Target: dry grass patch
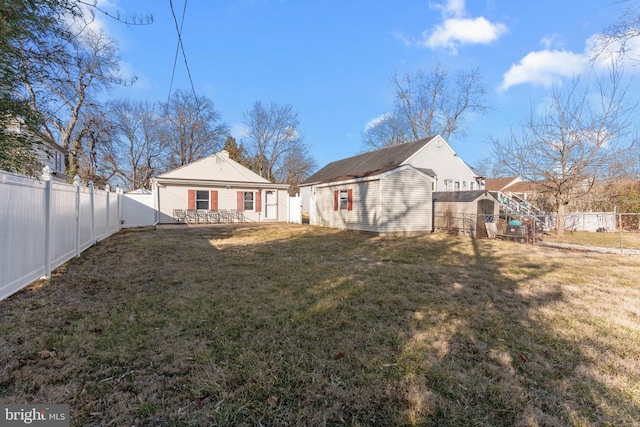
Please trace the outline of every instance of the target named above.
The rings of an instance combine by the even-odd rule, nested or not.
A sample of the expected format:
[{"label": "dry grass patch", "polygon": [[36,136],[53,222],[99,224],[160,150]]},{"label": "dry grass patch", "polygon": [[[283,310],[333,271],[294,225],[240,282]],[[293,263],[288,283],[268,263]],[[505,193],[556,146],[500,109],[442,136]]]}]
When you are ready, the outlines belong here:
[{"label": "dry grass patch", "polygon": [[640,257],[566,252],[548,248],[438,235],[416,238],[392,238],[304,226],[128,231],[109,238],[60,269],[50,281],[36,284],[0,303],[0,401],[70,403],[73,425],[248,425],[634,425],[640,417],[640,284]]}]

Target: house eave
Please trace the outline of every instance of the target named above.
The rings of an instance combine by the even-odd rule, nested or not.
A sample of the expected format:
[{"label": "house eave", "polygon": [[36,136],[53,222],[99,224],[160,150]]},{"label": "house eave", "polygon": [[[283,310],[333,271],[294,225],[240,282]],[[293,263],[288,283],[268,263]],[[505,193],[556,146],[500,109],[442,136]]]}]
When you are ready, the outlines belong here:
[{"label": "house eave", "polygon": [[166,178],[158,177],[153,180],[159,185],[163,185],[168,184],[188,186],[216,187],[237,188],[247,188],[270,189],[288,189],[290,184],[279,184],[267,182],[254,182],[230,181],[210,180],[194,179]]},{"label": "house eave", "polygon": [[401,170],[408,169],[412,169],[417,173],[426,177],[434,179],[427,174],[411,165],[406,164],[389,169],[385,169],[378,171],[368,171],[366,176],[352,177],[340,180],[332,180],[316,183],[310,183],[303,186],[314,186],[317,188],[321,188],[352,183],[356,183],[379,180],[389,175],[396,173]]}]

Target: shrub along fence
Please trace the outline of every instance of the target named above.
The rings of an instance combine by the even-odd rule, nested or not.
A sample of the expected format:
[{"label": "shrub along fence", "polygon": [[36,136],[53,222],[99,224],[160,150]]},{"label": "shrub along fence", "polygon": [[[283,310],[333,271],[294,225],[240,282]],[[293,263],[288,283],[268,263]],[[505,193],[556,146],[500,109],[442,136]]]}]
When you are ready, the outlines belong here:
[{"label": "shrub along fence", "polygon": [[91,184],[87,187],[81,186],[78,178],[72,185],[52,181],[46,167],[41,181],[17,175],[0,172],[0,300],[4,299],[41,277],[50,277],[53,270],[99,241],[119,231],[121,227],[122,191],[96,190]]}]

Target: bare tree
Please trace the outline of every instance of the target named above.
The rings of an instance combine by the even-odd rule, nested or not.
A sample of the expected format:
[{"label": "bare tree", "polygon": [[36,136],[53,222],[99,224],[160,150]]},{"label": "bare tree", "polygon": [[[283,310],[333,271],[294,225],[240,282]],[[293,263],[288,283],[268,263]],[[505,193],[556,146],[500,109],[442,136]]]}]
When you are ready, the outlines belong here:
[{"label": "bare tree", "polygon": [[396,112],[386,113],[375,122],[367,127],[362,134],[362,141],[365,146],[371,149],[379,149],[404,143],[412,140],[411,134],[410,125],[401,115]]},{"label": "bare tree", "polygon": [[277,181],[286,183],[290,185],[289,190],[289,195],[294,195],[299,193],[299,184],[303,182],[317,167],[317,163],[310,154],[307,145],[301,145],[294,148],[286,154],[281,169],[275,173]]},{"label": "bare tree", "polygon": [[135,102],[127,100],[120,100],[110,103],[108,116],[114,130],[112,140],[104,145],[106,153],[105,160],[110,170],[123,181],[124,187],[133,190],[141,188],[150,189],[151,179],[162,167],[162,157],[165,152],[164,145],[161,141],[159,130],[160,118],[154,105],[146,101]]},{"label": "bare tree", "polygon": [[493,138],[494,152],[502,167],[530,181],[538,181],[541,189],[557,213],[557,233],[563,236],[566,205],[588,195],[597,181],[612,173],[611,163],[629,155],[632,146],[630,114],[636,106],[627,100],[627,86],[623,83],[620,68],[614,63],[607,72],[599,74],[594,71],[592,78],[584,82],[577,78],[562,87],[554,87],[549,97],[549,104],[544,109],[532,110],[522,124],[521,134],[513,131],[507,138]]},{"label": "bare tree", "polygon": [[487,111],[488,107],[484,100],[486,91],[478,69],[453,76],[442,64],[436,63],[428,72],[422,69],[402,75],[393,75],[392,82],[395,93],[395,106],[392,112],[384,115],[376,124],[363,131],[363,143],[374,148],[383,148],[439,134],[447,141],[453,134],[461,133],[464,116],[470,113]]},{"label": "bare tree", "polygon": [[221,116],[210,99],[204,96],[199,96],[190,92],[178,90],[171,97],[169,101],[164,107],[165,117],[162,128],[162,139],[169,152],[169,167],[175,167],[185,165],[216,152],[221,146],[224,139],[228,133],[228,128],[221,120]]},{"label": "bare tree", "polygon": [[[597,38],[599,45],[595,51],[597,57],[611,53],[619,53],[625,55],[630,53],[638,55],[637,48],[634,48],[633,42],[640,36],[640,2],[637,0],[619,0],[617,1],[622,7],[622,12],[619,18],[612,24],[605,29]],[[640,58],[631,58],[635,60],[640,60]]]},{"label": "bare tree", "polygon": [[287,165],[286,161],[288,156],[298,150],[304,151],[304,138],[301,132],[298,113],[294,111],[291,105],[279,105],[273,102],[267,106],[257,100],[250,111],[245,112],[243,122],[246,128],[247,135],[249,156],[252,160],[252,165],[256,172],[263,177],[272,181],[283,178],[286,174]]},{"label": "bare tree", "polygon": [[77,175],[85,182],[92,181],[97,188],[104,188],[115,174],[114,170],[109,165],[109,155],[108,148],[113,141],[114,131],[114,127],[101,110],[92,106],[82,109],[74,134],[73,139],[79,145],[79,150],[77,153]]},{"label": "bare tree", "polygon": [[52,65],[47,77],[27,83],[27,92],[32,108],[43,113],[46,121],[43,130],[44,136],[50,140],[58,143],[70,152],[67,174],[72,176],[78,173],[78,158],[82,148],[79,140],[73,140],[82,110],[91,106],[96,108],[96,94],[115,85],[128,85],[134,82],[136,78],[126,79],[119,74],[119,61],[117,43],[103,33],[86,30],[76,38],[70,40],[67,54],[61,55]]}]

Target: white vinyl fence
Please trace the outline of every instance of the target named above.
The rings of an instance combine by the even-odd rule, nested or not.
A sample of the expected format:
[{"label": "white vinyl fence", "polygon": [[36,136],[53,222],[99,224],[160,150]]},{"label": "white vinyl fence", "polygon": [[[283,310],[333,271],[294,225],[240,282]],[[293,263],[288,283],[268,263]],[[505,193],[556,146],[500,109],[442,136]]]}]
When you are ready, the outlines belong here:
[{"label": "white vinyl fence", "polygon": [[158,213],[154,206],[154,194],[148,193],[125,193],[122,198],[121,220],[122,228],[127,228],[149,226],[156,224],[158,221]]},{"label": "white vinyl fence", "polygon": [[99,241],[119,231],[121,227],[122,194],[120,190],[113,192],[93,189],[92,185],[83,188],[77,179],[75,186],[51,181],[46,172],[41,181],[17,175],[0,172],[0,300],[4,299],[41,277],[50,277],[53,270]]},{"label": "white vinyl fence", "polygon": [[302,224],[302,203],[300,194],[295,196],[289,196],[289,208],[287,222],[292,223]]}]

